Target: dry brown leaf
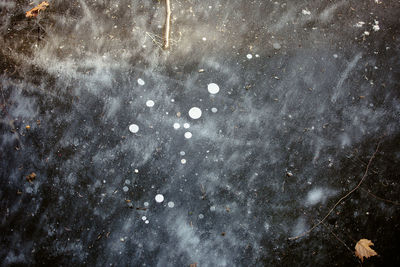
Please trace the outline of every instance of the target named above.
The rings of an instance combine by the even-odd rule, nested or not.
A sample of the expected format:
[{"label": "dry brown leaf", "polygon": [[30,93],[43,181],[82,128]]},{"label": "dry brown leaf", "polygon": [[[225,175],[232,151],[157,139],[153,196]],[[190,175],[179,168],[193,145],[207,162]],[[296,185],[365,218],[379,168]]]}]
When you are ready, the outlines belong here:
[{"label": "dry brown leaf", "polygon": [[36,175],[33,171],[32,173],[26,176],[26,180],[31,183],[35,180],[36,176]]},{"label": "dry brown leaf", "polygon": [[39,13],[40,12],[45,10],[49,5],[50,4],[46,1],[44,1],[38,5],[30,10],[26,12],[26,17],[29,18],[37,17]]},{"label": "dry brown leaf", "polygon": [[355,255],[359,258],[360,258],[363,263],[363,257],[367,258],[378,255],[370,246],[372,246],[374,245],[371,240],[365,239],[360,239],[357,243],[355,247]]}]

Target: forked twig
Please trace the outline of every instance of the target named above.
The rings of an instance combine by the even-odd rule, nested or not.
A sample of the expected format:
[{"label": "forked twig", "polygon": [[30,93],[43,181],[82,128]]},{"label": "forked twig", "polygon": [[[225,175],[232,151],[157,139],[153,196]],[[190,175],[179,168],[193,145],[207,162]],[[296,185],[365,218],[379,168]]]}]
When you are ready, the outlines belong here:
[{"label": "forked twig", "polygon": [[163,47],[164,49],[168,49],[170,45],[170,40],[169,42],[170,34],[170,23],[171,15],[170,0],[165,0],[165,6],[166,4],[165,10],[166,8],[166,13],[164,29],[164,42]]},{"label": "forked twig", "polygon": [[364,181],[367,176],[369,168],[371,164],[379,149],[380,144],[382,140],[382,138],[378,143],[375,151],[371,157],[367,165],[366,169],[362,178],[356,187],[355,187],[344,196],[338,200],[335,204],[323,218],[322,220],[315,224],[308,230],[299,235],[292,237],[289,238],[289,240],[295,240],[300,238],[308,234],[318,226],[323,223],[338,205],[345,199],[355,191],[359,188]]}]

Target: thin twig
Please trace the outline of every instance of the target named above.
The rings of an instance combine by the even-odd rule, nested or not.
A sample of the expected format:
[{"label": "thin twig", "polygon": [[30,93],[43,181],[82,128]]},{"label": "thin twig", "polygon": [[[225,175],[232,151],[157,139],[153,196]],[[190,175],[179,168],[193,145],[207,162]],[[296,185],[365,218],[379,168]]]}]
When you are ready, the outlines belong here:
[{"label": "thin twig", "polygon": [[164,49],[168,49],[170,45],[169,37],[170,33],[170,23],[171,15],[170,0],[165,0],[165,6],[166,4],[165,10],[166,8],[166,14],[164,30],[164,43],[163,47]]},{"label": "thin twig", "polygon": [[353,254],[355,252],[349,248],[344,241],[339,238],[326,224],[322,223],[323,226],[328,229],[333,236],[341,243]]},{"label": "thin twig", "polygon": [[152,36],[149,32],[146,32],[146,35],[148,35],[156,45],[160,48],[162,48],[161,43],[156,40],[155,37],[157,35]]},{"label": "thin twig", "polygon": [[335,204],[323,218],[322,220],[321,220],[313,226],[307,231],[306,231],[301,234],[294,237],[290,237],[289,240],[295,240],[304,236],[308,234],[318,226],[323,223],[338,205],[345,199],[355,191],[359,188],[364,181],[367,176],[369,168],[373,160],[379,149],[380,144],[382,140],[382,138],[378,143],[375,151],[371,157],[367,165],[366,169],[362,178],[356,187],[355,187],[344,196],[338,200]]},{"label": "thin twig", "polygon": [[373,197],[379,200],[383,201],[396,205],[400,205],[400,203],[399,203],[395,201],[390,200],[379,197],[370,192],[370,191],[363,188],[359,188],[364,191]]}]

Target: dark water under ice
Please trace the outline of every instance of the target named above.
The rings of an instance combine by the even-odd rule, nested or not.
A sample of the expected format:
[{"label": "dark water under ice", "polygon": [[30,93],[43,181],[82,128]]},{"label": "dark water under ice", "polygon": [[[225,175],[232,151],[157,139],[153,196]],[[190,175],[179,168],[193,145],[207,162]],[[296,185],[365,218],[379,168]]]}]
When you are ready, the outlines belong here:
[{"label": "dark water under ice", "polygon": [[[0,76],[1,99],[0,114],[0,214],[0,261],[3,266],[32,265],[65,266],[188,266],[195,263],[199,266],[354,266],[360,264],[353,252],[355,244],[361,238],[371,239],[379,255],[363,261],[365,266],[396,266],[400,263],[399,238],[400,90],[400,67],[399,2],[390,0],[338,1],[216,1],[172,0],[171,48],[168,52],[161,49],[164,20],[164,1],[136,0],[97,0],[49,1],[50,7],[35,19],[26,19],[24,13],[41,1],[1,0],[0,5]],[[359,183],[379,142],[379,149],[360,188],[337,206],[329,217],[309,234],[297,240],[288,239],[306,231],[326,215],[336,202]],[[30,183],[25,177],[33,172],[37,175]]]}]

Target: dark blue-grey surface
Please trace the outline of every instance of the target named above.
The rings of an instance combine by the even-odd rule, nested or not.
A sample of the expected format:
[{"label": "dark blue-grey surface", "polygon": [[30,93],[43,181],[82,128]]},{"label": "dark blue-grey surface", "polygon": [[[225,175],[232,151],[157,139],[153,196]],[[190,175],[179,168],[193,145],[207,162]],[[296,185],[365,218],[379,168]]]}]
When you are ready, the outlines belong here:
[{"label": "dark blue-grey surface", "polygon": [[[49,1],[51,6],[36,19],[26,19],[23,13],[41,1],[4,1],[0,3],[0,28],[2,45],[0,49],[1,84],[0,159],[1,188],[0,261],[3,265],[174,266],[264,266],[354,266],[359,264],[352,251],[356,242],[363,237],[372,240],[379,255],[364,261],[366,266],[395,266],[399,264],[399,165],[400,161],[399,24],[399,1],[192,1],[172,0],[172,48],[168,51],[160,50],[164,13],[163,1]],[[381,145],[364,182],[358,190],[336,208],[324,223],[306,236],[294,241],[287,239],[307,230],[321,219],[339,199],[358,184],[379,141]],[[193,120],[187,113],[193,106],[202,109],[201,119]],[[209,83],[219,84],[220,92],[211,95],[207,89]],[[25,177],[36,172],[37,178],[30,184]],[[128,131],[131,124],[139,125],[138,133]],[[165,196],[162,204],[155,201],[157,193]],[[154,100],[154,107],[146,106],[147,100]],[[185,138],[185,132],[192,132],[192,138]]]}]

